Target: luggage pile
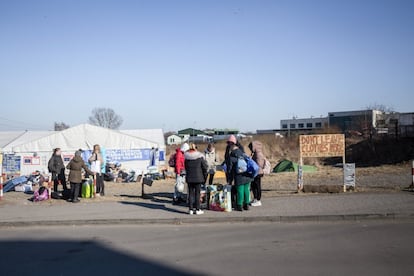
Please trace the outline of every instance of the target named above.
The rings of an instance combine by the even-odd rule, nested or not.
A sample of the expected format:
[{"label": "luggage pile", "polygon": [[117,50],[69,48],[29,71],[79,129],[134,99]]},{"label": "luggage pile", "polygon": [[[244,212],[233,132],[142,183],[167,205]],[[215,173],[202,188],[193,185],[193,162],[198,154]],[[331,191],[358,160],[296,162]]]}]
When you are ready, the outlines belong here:
[{"label": "luggage pile", "polygon": [[31,175],[29,176],[21,176],[9,179],[8,181],[4,183],[3,193],[4,192],[12,192],[10,191],[29,193],[27,194],[32,194],[35,186],[41,186],[46,182],[48,181],[48,176],[46,176],[42,175],[38,170]]},{"label": "luggage pile", "polygon": [[203,201],[209,210],[223,212],[231,212],[232,210],[231,187],[233,186],[229,185],[215,184],[217,185],[211,185],[207,186],[207,189],[201,191],[201,195],[200,199],[202,202],[202,208],[203,206]]}]

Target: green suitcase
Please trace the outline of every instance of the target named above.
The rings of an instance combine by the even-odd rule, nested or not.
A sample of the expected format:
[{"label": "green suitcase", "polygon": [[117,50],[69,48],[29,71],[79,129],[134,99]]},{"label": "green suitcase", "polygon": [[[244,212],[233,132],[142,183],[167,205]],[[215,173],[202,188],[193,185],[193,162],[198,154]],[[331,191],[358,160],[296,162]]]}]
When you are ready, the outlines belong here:
[{"label": "green suitcase", "polygon": [[86,180],[82,183],[82,198],[92,198],[94,193],[93,192],[94,189],[93,180],[90,178]]}]

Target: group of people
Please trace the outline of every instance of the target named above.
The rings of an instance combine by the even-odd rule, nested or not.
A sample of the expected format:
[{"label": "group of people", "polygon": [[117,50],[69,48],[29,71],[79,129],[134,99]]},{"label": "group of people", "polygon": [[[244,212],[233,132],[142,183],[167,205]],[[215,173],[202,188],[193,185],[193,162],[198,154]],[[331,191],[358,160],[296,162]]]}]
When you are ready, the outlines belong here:
[{"label": "group of people", "polygon": [[[65,168],[61,150],[60,148],[55,148],[48,164],[48,170],[52,175],[52,179],[54,184],[53,191],[58,193],[58,187],[60,183],[63,187],[63,193],[70,193],[68,201],[69,202],[77,203],[81,201],[78,198],[80,192],[82,180],[82,169],[88,174],[94,176],[96,180],[96,196],[105,196],[104,185],[104,178],[103,174],[105,169],[105,164],[100,146],[98,145],[94,145],[92,154],[88,160],[89,166],[86,165],[82,157],[82,150],[76,151],[74,156]],[[69,169],[69,175],[68,179],[70,183],[70,191],[67,186],[65,169]]]},{"label": "group of people", "polygon": [[[173,203],[176,204],[184,200],[182,193],[186,182],[188,186],[189,214],[193,214],[200,215],[204,213],[200,207],[200,195],[201,185],[206,184],[213,185],[218,157],[212,144],[209,144],[204,153],[199,152],[196,145],[184,143],[181,147],[176,149],[175,157],[175,165],[176,181],[174,193]],[[252,158],[259,166],[259,171],[257,176],[253,178],[252,175],[247,172],[240,173],[237,168],[239,159],[245,155],[244,149],[235,136],[231,135],[227,142],[224,164],[226,168],[226,180],[228,184],[232,185],[232,196],[236,211],[249,210],[249,206],[261,206],[261,180],[264,174],[263,170],[265,166],[265,158],[263,154],[262,144],[258,141],[254,141],[249,144]],[[250,197],[251,190],[253,192],[254,198],[251,202]]]},{"label": "group of people", "polygon": [[[200,215],[204,213],[201,209],[200,195],[201,191],[201,185],[207,184],[212,185],[214,182],[214,178],[219,160],[213,144],[209,144],[203,153],[199,152],[195,144],[184,143],[180,148],[177,148],[174,158],[176,181],[174,192],[173,204],[177,204],[188,199],[183,196],[185,184],[188,185],[189,214],[193,214]],[[239,159],[245,155],[245,150],[233,134],[228,138],[224,161],[222,165],[226,167],[226,183],[232,185],[232,197],[235,210],[240,211],[249,210],[249,206],[261,206],[261,181],[265,164],[265,160],[262,149],[262,144],[258,141],[254,141],[249,144],[252,158],[259,166],[259,174],[254,178],[247,172],[240,173],[237,168]],[[94,176],[96,180],[96,196],[105,196],[104,174],[105,172],[105,164],[103,155],[99,145],[94,145],[92,153],[86,165],[82,157],[82,150],[76,151],[73,159],[65,167],[60,147],[53,150],[53,154],[49,161],[48,168],[54,183],[53,191],[58,192],[58,185],[62,184],[64,193],[70,193],[68,201],[75,203],[80,202],[78,198],[82,181],[82,171]],[[70,170],[69,174],[70,190],[68,189],[66,179],[65,169]],[[251,202],[250,197],[251,190],[253,192],[254,198]]]}]

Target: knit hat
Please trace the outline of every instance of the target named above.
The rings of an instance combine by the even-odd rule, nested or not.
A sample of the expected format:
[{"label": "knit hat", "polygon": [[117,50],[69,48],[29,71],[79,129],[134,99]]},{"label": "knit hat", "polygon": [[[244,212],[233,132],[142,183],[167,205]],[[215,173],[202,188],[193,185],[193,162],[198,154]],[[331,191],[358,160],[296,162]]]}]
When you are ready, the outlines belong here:
[{"label": "knit hat", "polygon": [[182,152],[187,152],[190,148],[188,144],[189,143],[185,143],[180,147],[182,148],[180,148]]},{"label": "knit hat", "polygon": [[237,144],[237,140],[235,136],[233,135],[231,135],[228,140],[227,142],[235,144]]}]

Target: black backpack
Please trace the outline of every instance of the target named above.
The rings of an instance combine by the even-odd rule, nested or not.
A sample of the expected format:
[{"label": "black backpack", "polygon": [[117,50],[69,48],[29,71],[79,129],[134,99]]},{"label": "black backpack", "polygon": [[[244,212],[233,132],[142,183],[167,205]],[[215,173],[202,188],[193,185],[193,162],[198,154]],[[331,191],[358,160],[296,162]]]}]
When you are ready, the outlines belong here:
[{"label": "black backpack", "polygon": [[177,167],[176,166],[176,154],[172,154],[170,157],[170,158],[168,162],[169,166],[173,168]]}]

